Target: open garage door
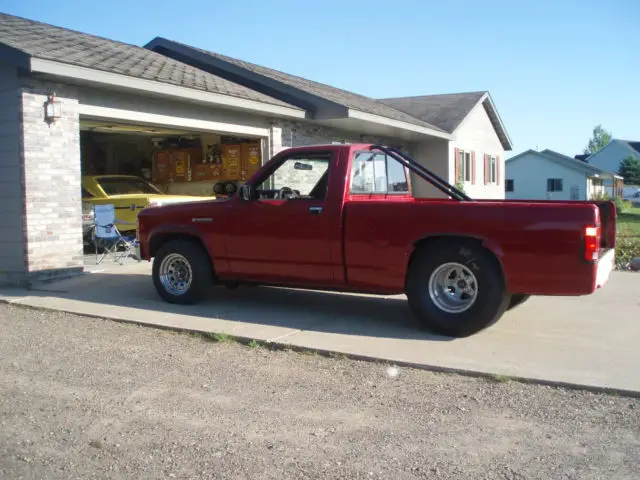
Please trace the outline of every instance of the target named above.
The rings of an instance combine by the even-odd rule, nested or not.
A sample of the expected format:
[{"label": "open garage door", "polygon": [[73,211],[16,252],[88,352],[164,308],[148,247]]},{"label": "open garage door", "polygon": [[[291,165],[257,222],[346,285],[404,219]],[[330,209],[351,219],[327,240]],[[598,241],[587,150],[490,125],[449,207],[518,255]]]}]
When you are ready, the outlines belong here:
[{"label": "open garage door", "polygon": [[81,118],[80,125],[83,209],[85,244],[90,247],[91,228],[93,224],[92,207],[98,204],[113,204],[116,209],[116,219],[122,223],[117,227],[124,233],[135,233],[135,223],[138,212],[152,205],[214,198],[233,194],[242,183],[261,167],[263,146],[261,138],[238,137],[176,129]]}]

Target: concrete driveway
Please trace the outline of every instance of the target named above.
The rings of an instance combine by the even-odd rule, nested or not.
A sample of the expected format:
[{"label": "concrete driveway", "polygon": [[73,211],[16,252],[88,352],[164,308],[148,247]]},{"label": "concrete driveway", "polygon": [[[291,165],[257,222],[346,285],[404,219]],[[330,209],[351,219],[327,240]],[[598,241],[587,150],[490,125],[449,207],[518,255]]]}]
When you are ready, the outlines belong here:
[{"label": "concrete driveway", "polygon": [[207,302],[196,306],[175,306],[159,301],[151,282],[149,263],[133,263],[124,266],[109,265],[77,278],[51,284],[36,290],[6,290],[1,292],[3,300],[19,304],[174,328],[222,333],[270,342],[442,369],[518,377],[547,382],[605,388],[640,393],[640,375],[636,372],[640,361],[640,296],[640,274],[616,272],[604,289],[588,297],[543,297],[535,298],[506,314],[498,324],[470,338],[454,339],[432,335],[416,326],[403,296],[379,297],[261,287],[242,287],[236,290],[215,288]]}]

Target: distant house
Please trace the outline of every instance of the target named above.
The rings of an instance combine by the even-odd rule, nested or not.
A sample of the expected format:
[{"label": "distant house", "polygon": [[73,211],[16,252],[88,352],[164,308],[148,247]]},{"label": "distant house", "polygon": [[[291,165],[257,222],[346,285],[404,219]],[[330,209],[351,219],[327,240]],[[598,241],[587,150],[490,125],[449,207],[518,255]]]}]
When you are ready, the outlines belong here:
[{"label": "distant house", "polygon": [[[619,172],[619,168],[622,161],[629,157],[640,159],[640,141],[630,141],[618,139],[612,139],[607,145],[597,152],[587,157],[586,161],[591,165],[612,172]],[[610,192],[612,184],[609,181],[604,184]]]},{"label": "distant house", "polygon": [[[442,142],[422,142],[413,153],[424,165],[452,183],[462,183],[467,194],[476,199],[505,199],[504,179],[505,159],[504,151],[511,151],[512,144],[489,92],[476,92],[380,99],[383,103],[439,128],[453,135],[453,139],[445,147]],[[431,196],[430,186],[422,183],[416,184],[418,196]],[[443,170],[442,157],[450,159],[447,170]]]},{"label": "distant house", "polygon": [[620,183],[622,179],[619,175],[604,170],[574,158],[546,149],[542,151],[528,150],[506,160],[506,169],[505,190],[507,199],[554,200],[589,200],[605,193],[605,181]]}]

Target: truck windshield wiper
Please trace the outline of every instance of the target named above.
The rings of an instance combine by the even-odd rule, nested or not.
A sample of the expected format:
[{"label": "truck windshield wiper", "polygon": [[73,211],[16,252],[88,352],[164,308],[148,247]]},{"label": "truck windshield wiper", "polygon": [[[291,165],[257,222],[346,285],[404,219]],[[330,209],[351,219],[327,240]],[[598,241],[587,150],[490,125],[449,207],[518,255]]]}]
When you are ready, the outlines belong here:
[{"label": "truck windshield wiper", "polygon": [[414,159],[396,148],[379,145],[372,145],[369,150],[378,150],[390,156],[400,163],[408,168],[419,176],[433,185],[444,193],[460,201],[472,201],[474,200],[456,187],[450,184],[443,179],[420,164]]}]

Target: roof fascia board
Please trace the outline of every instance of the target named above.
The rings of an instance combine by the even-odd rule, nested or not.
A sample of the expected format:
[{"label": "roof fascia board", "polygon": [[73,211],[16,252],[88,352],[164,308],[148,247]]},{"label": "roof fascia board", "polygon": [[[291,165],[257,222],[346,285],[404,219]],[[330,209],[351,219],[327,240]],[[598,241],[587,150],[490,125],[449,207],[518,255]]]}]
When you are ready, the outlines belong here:
[{"label": "roof fascia board", "polygon": [[536,152],[543,157],[552,161],[556,163],[561,162],[570,168],[589,174],[606,175],[617,175],[613,172],[608,172],[578,160],[575,160],[555,155],[552,153]]},{"label": "roof fascia board", "polygon": [[529,149],[516,155],[505,160],[505,164],[506,163],[517,160],[528,154],[534,153],[534,154],[539,153],[541,153],[537,151],[532,149]]},{"label": "roof fascia board", "polygon": [[[489,92],[485,92],[482,96],[470,110],[456,127],[452,133],[457,131],[466,123],[470,116],[471,112],[475,110],[479,105],[483,105],[485,101],[489,102],[491,110],[495,116],[498,123],[497,128],[493,120],[489,114],[489,112],[486,112],[493,127],[505,150],[510,150],[512,147],[512,142],[501,119]],[[506,140],[506,145],[500,138],[500,133],[502,133]]]},{"label": "roof fascia board", "polygon": [[487,96],[487,95],[486,91],[482,96],[467,113],[460,123],[455,127],[452,133],[454,133],[458,131],[468,120],[470,116],[471,112],[473,112],[484,100]]},{"label": "roof fascia board", "polygon": [[377,124],[388,126],[423,134],[428,136],[437,137],[449,140],[452,140],[452,135],[443,131],[439,131],[416,125],[411,124],[404,122],[373,114],[366,113],[355,109],[348,109],[348,117]]},{"label": "roof fascia board", "polygon": [[585,173],[589,174],[612,175],[617,176],[615,173],[602,170],[589,165],[583,165],[569,161],[561,157],[558,157],[552,154],[545,153],[531,149],[530,149],[506,160],[505,163],[509,163],[520,159],[529,154],[537,155],[555,163],[561,163],[569,168]]},{"label": "roof fascia board", "polygon": [[512,141],[507,131],[505,126],[492,98],[490,93],[488,91],[486,94],[486,100],[488,100],[492,110],[498,122],[499,126],[503,133],[507,141],[509,148],[512,148]]},{"label": "roof fascia board", "polygon": [[258,137],[268,137],[270,129],[237,124],[171,116],[167,115],[147,113],[134,110],[130,110],[83,104],[78,105],[79,115],[91,118],[102,119],[116,120],[160,126],[173,127],[208,132],[213,132],[234,135],[244,135]]},{"label": "roof fascia board", "polygon": [[163,38],[156,38],[143,47],[203,70],[262,93],[299,107],[312,113],[312,118],[323,119],[336,118],[335,111],[344,111],[345,107],[337,103],[329,101],[320,97],[300,90],[296,88],[260,74],[251,71],[190,47],[179,44]]},{"label": "roof fascia board", "polygon": [[230,108],[244,110],[285,117],[300,119],[305,118],[306,114],[303,110],[260,102],[216,93],[201,91],[180,86],[162,83],[150,80],[137,78],[115,73],[41,59],[31,58],[31,68],[32,72],[86,81],[101,85],[115,87],[128,90],[141,91],[163,96],[176,98]]}]

